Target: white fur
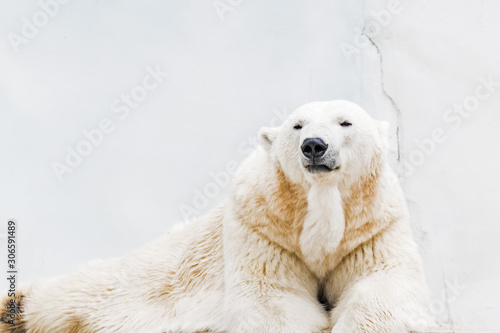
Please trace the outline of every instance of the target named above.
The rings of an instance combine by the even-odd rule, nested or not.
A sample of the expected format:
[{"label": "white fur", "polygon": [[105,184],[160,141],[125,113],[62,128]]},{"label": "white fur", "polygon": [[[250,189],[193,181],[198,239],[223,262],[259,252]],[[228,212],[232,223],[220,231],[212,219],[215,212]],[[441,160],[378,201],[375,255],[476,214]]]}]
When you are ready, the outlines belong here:
[{"label": "white fur", "polygon": [[[171,332],[268,332],[299,333],[329,330],[334,333],[365,332],[406,332],[432,324],[427,309],[427,289],[416,245],[412,239],[404,196],[385,160],[387,146],[386,125],[372,119],[357,105],[344,101],[311,103],[299,108],[279,128],[262,128],[259,134],[261,145],[242,165],[235,176],[229,198],[206,216],[177,228],[164,237],[122,258],[91,263],[64,277],[34,283],[23,289],[23,328],[29,333],[62,332],[150,333]],[[319,137],[328,145],[328,153],[341,167],[328,173],[312,174],[301,164],[305,161],[300,148],[304,138]],[[329,314],[316,299],[320,289],[334,308]],[[8,326],[0,322],[0,332],[12,332]],[[353,126],[340,126],[347,119]],[[302,130],[294,129],[298,122],[302,125]]]},{"label": "white fur", "polygon": [[318,263],[322,263],[327,254],[333,254],[343,237],[345,227],[344,210],[341,195],[337,186],[328,184],[315,183],[311,187],[308,194],[308,211],[304,221],[303,229],[300,238],[300,246],[303,254],[312,269],[316,268]]}]

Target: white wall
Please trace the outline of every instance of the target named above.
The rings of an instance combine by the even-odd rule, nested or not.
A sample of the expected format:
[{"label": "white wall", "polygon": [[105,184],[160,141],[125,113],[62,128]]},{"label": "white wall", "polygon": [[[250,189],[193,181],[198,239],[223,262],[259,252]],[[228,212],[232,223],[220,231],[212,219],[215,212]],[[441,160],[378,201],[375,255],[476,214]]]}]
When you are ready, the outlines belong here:
[{"label": "white wall", "polygon": [[[494,210],[499,197],[499,121],[498,106],[500,93],[495,90],[458,126],[442,117],[449,108],[473,95],[481,77],[500,80],[498,31],[500,26],[495,16],[500,8],[494,1],[403,1],[395,10],[384,1],[242,1],[134,1],[74,1],[60,6],[48,22],[16,49],[9,40],[13,33],[22,36],[24,15],[31,22],[41,9],[37,1],[0,3],[0,119],[0,218],[4,227],[9,217],[18,220],[19,277],[22,282],[68,272],[87,260],[122,255],[167,231],[173,224],[189,216],[180,212],[190,206],[204,213],[224,197],[227,185],[213,187],[216,195],[204,203],[196,193],[213,183],[211,173],[220,175],[230,171],[226,165],[243,160],[260,126],[268,126],[307,101],[346,98],[362,104],[373,116],[392,122],[391,159],[396,168],[407,160],[418,161],[410,173],[407,166],[399,171],[412,214],[416,239],[420,244],[439,321],[465,328],[495,329],[500,323],[498,253],[499,214]],[[80,164],[59,180],[52,167],[53,162],[64,163],[68,146],[74,150],[85,138],[82,130],[96,129],[104,118],[115,126]],[[113,111],[113,103],[142,84],[148,66],[169,73],[127,117]],[[442,129],[447,139],[425,155],[417,153],[415,141],[431,139],[433,129]],[[395,13],[384,17],[381,30],[371,33],[372,43],[356,36],[365,26],[377,28],[371,11],[391,10]],[[235,4],[230,11],[218,13],[213,4]],[[346,44],[357,49],[351,56],[345,51]],[[2,244],[1,257],[7,257]]]},{"label": "white wall", "polygon": [[[400,174],[412,217],[413,227],[422,252],[428,278],[433,294],[433,305],[439,320],[457,328],[500,329],[500,266],[498,256],[500,252],[500,216],[498,209],[500,194],[500,124],[500,45],[497,41],[500,24],[496,16],[500,11],[500,3],[496,1],[404,1],[397,12],[385,21],[386,27],[372,33],[372,40],[376,46],[366,48],[358,60],[363,63],[363,77],[369,79],[363,90],[368,97],[364,102],[393,113],[393,118],[399,119]],[[367,1],[364,9],[365,25],[374,28],[374,15],[380,17],[381,10],[389,9],[386,1]],[[492,80],[493,84],[483,83]]]}]

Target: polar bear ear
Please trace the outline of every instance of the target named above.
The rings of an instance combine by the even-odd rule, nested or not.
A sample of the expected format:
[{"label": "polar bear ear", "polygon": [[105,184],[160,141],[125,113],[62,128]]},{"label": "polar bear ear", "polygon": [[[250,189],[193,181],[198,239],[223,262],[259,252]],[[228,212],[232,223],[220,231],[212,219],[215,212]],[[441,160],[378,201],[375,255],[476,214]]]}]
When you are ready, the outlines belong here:
[{"label": "polar bear ear", "polygon": [[262,127],[259,131],[258,135],[260,143],[267,152],[271,149],[272,145],[276,138],[278,133],[278,128]]}]

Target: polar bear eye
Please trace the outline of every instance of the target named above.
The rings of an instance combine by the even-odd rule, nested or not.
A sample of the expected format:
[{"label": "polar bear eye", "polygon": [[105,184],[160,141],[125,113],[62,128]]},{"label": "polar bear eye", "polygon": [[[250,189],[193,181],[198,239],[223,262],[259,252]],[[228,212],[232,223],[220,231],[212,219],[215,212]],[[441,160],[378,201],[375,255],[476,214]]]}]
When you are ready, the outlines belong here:
[{"label": "polar bear eye", "polygon": [[302,126],[298,124],[294,126],[295,131],[296,130],[298,130],[302,129]]},{"label": "polar bear eye", "polygon": [[352,125],[353,124],[347,121],[343,121],[343,122],[339,124],[343,127],[348,127]]}]

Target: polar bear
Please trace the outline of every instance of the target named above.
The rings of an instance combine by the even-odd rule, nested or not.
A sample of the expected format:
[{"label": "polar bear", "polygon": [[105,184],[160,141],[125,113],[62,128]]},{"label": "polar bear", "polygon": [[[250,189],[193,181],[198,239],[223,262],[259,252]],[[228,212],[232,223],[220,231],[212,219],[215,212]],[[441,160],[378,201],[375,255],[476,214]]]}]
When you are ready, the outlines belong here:
[{"label": "polar bear", "polygon": [[339,100],[309,103],[299,108],[278,128],[261,128],[259,135],[261,145],[242,164],[234,177],[229,197],[218,207],[205,216],[175,229],[160,239],[122,258],[93,262],[68,275],[34,283],[20,290],[14,298],[5,298],[0,332],[131,332],[135,333],[186,332],[266,332],[279,333],[330,332],[334,333],[365,332],[409,332],[433,323],[428,310],[428,292],[416,244],[412,238],[404,197],[395,175],[386,162],[387,140],[387,124],[372,119],[363,109],[352,102]]}]

